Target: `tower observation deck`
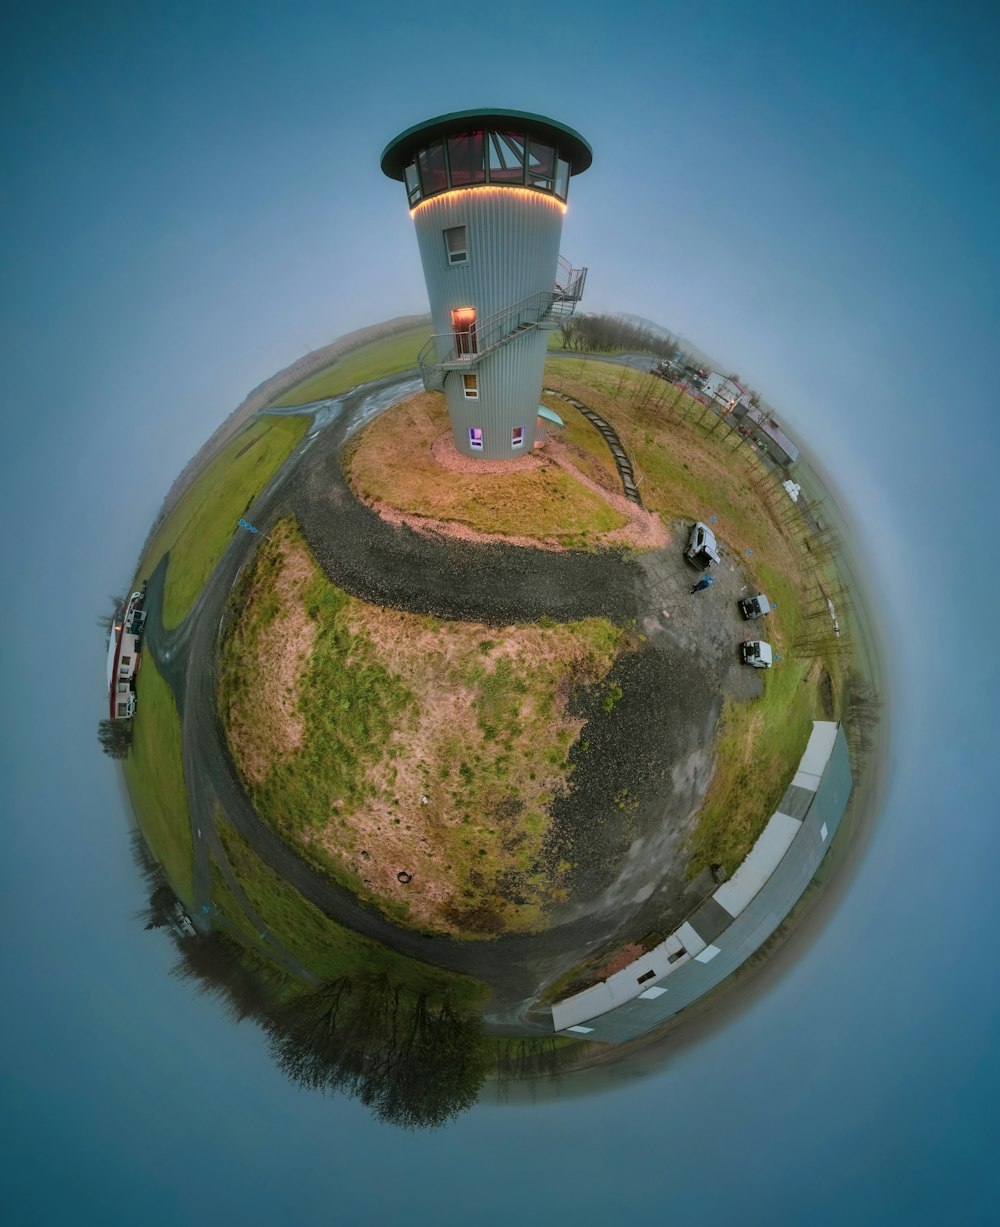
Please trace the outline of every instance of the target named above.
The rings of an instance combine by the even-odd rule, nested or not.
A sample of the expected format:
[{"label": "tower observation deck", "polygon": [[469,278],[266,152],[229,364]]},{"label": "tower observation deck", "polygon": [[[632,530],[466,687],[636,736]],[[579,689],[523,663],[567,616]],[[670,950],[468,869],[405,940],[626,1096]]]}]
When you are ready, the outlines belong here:
[{"label": "tower observation deck", "polygon": [[587,269],[574,267],[558,253],[570,179],[591,166],[592,149],[577,132],[548,118],[512,110],[471,110],[440,116],[410,128],[390,142],[380,158],[384,174],[404,183],[414,221],[435,331],[419,355],[425,388],[445,391],[455,447],[464,455],[493,460],[514,458],[530,451],[534,443],[548,334],[573,312],[583,293]]}]

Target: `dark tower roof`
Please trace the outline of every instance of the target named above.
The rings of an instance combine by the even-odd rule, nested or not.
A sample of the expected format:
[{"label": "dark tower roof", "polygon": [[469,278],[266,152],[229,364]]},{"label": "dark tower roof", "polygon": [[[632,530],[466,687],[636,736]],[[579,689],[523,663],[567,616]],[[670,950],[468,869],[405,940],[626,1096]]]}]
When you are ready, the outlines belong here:
[{"label": "dark tower roof", "polygon": [[407,129],[388,144],[381,155],[381,169],[390,179],[403,180],[405,166],[412,161],[417,151],[438,138],[473,129],[506,130],[517,128],[547,140],[558,146],[562,155],[570,162],[571,174],[580,174],[592,164],[592,149],[585,139],[572,128],[540,115],[508,109],[475,109],[438,116]]}]

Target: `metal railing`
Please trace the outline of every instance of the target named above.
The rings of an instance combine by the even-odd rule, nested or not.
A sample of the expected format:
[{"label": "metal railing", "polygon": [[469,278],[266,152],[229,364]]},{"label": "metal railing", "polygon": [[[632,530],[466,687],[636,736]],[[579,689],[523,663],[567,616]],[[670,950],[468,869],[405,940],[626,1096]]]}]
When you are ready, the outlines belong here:
[{"label": "metal railing", "polygon": [[442,387],[445,373],[449,370],[472,370],[486,356],[524,332],[535,327],[555,328],[573,312],[583,293],[587,269],[573,269],[568,260],[560,255],[556,283],[552,290],[539,291],[479,322],[469,332],[437,334],[431,337],[420,350],[418,362],[425,388],[436,391]]},{"label": "metal railing", "polygon": [[558,258],[558,268],[557,279],[554,294],[561,301],[576,303],[582,298],[587,274],[587,268],[574,269],[566,258],[560,254]]}]

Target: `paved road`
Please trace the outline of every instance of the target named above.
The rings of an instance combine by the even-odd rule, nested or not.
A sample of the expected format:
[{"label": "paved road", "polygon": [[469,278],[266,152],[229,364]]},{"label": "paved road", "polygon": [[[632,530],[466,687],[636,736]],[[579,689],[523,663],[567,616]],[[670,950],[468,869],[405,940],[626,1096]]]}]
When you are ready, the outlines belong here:
[{"label": "paved road", "polygon": [[[736,648],[744,632],[734,607],[744,583],[738,560],[726,557],[710,593],[692,597],[680,539],[663,551],[634,558],[619,553],[564,553],[433,539],[387,524],[354,497],[340,473],[339,454],[346,439],[373,415],[414,390],[413,379],[394,376],[322,405],[313,429],[247,515],[262,530],[286,514],[295,514],[322,568],[335,583],[367,601],[434,615],[503,624],[546,617],[564,620],[600,614],[620,624],[636,623],[648,637],[644,648],[620,662],[626,695],[615,709],[615,726],[587,728],[592,740],[605,736],[602,771],[589,777],[578,762],[571,805],[564,798],[558,831],[587,867],[571,904],[553,913],[553,927],[541,934],[467,943],[401,929],[314,870],[263,823],[248,801],[227,749],[216,711],[218,636],[228,593],[258,539],[237,532],[189,617],[175,630],[165,631],[160,620],[165,565],[149,579],[146,643],[176,697],[182,720],[182,750],[195,848],[195,882],[199,907],[211,899],[211,861],[225,862],[214,821],[216,804],[264,861],[329,916],[400,951],[445,968],[479,977],[494,988],[488,1021],[526,1034],[551,1032],[548,1014],[535,1006],[540,989],[593,951],[636,937],[691,908],[680,850],[711,773],[710,745],[725,693],[747,697],[760,679],[737,665]],[[608,803],[607,788],[617,777],[649,779],[629,838],[602,844],[588,815]]]}]

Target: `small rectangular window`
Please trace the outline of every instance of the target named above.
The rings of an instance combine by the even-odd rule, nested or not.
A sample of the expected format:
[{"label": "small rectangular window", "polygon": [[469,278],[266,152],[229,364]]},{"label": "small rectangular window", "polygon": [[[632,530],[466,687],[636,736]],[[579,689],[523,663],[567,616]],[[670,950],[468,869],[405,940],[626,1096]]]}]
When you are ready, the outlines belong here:
[{"label": "small rectangular window", "polygon": [[483,429],[474,427],[469,429],[469,441],[470,447],[480,450],[483,448]]},{"label": "small rectangular window", "polygon": [[443,231],[448,262],[452,265],[466,263],[468,259],[466,232],[466,225],[447,228]]},{"label": "small rectangular window", "polygon": [[462,373],[464,394],[466,398],[478,398],[478,376],[474,373]]},{"label": "small rectangular window", "polygon": [[127,716],[127,704],[118,703],[117,706],[117,715],[119,718]]},{"label": "small rectangular window", "polygon": [[129,687],[127,682],[119,682],[117,689],[120,694],[124,693],[128,693]]},{"label": "small rectangular window", "polygon": [[655,978],[655,970],[650,970],[637,977],[637,983],[641,984],[651,979]]},{"label": "small rectangular window", "polygon": [[524,442],[525,430],[524,426],[517,426],[512,429],[511,448],[517,448],[522,446]]},{"label": "small rectangular window", "polygon": [[122,655],[119,662],[123,665],[127,665],[131,663],[131,657],[128,655]]}]

